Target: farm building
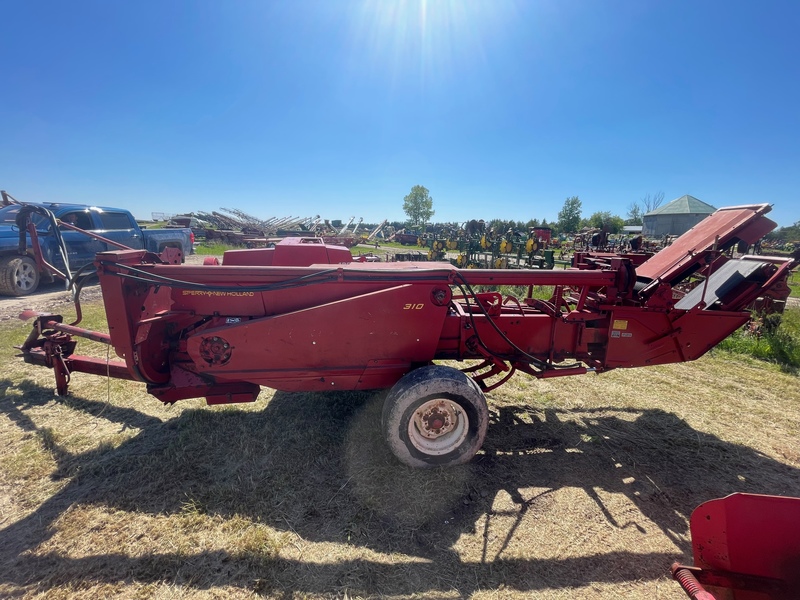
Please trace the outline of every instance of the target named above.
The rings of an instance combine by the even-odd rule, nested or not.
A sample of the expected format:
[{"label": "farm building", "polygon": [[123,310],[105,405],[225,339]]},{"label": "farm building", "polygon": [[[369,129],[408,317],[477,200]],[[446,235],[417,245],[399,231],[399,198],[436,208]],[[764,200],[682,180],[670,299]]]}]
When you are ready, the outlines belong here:
[{"label": "farm building", "polygon": [[642,234],[648,237],[662,237],[666,235],[681,235],[714,212],[716,208],[690,195],[685,195],[649,212],[643,216],[643,225]]}]

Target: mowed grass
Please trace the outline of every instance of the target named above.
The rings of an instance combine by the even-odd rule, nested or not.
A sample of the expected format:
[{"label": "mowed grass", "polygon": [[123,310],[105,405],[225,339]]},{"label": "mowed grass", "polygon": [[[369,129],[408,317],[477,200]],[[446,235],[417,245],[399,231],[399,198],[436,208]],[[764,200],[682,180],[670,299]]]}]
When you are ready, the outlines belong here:
[{"label": "mowed grass", "polygon": [[[29,327],[16,321],[0,322],[4,371],[0,379],[0,587],[1,597],[60,598],[514,598],[680,599],[686,597],[668,575],[673,560],[692,562],[687,517],[700,502],[738,491],[800,496],[800,395],[797,375],[775,364],[717,350],[697,362],[538,381],[519,374],[489,397],[492,419],[484,449],[468,466],[422,471],[399,466],[384,446],[379,431],[382,393],[305,394],[263,391],[256,404],[208,408],[200,399],[164,407],[139,384],[76,373],[68,397],[55,397],[51,372],[22,363],[11,346],[23,342]],[[102,309],[95,303],[85,306],[85,327],[103,326]],[[80,352],[106,357],[106,347],[81,342]]]},{"label": "mowed grass", "polygon": [[790,289],[790,296],[796,298],[800,298],[800,270],[794,270],[790,275],[788,282]]},{"label": "mowed grass", "polygon": [[223,255],[226,250],[236,249],[239,250],[243,248],[240,246],[236,246],[215,242],[202,241],[201,243],[195,245],[195,254],[202,255],[215,256],[219,257]]}]

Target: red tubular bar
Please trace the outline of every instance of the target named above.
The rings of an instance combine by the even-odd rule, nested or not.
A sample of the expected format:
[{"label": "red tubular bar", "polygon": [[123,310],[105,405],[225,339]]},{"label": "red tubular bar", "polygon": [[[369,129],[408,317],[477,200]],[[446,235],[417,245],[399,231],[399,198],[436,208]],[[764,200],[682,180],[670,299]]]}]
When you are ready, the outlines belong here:
[{"label": "red tubular bar", "polygon": [[52,330],[85,338],[94,341],[110,345],[111,341],[110,335],[103,333],[64,324],[59,320],[51,319],[54,315],[32,311],[25,311],[20,314],[20,319],[25,320],[32,318],[38,318],[37,327],[39,331]]},{"label": "red tubular bar", "polygon": [[[125,363],[118,361],[109,361],[93,357],[78,355],[71,355],[64,358],[63,361],[67,368],[69,373],[75,372],[79,372],[102,376],[109,376],[117,379],[134,380]],[[38,349],[30,349],[25,356],[26,362],[43,366],[49,366],[51,361],[44,350]]]}]

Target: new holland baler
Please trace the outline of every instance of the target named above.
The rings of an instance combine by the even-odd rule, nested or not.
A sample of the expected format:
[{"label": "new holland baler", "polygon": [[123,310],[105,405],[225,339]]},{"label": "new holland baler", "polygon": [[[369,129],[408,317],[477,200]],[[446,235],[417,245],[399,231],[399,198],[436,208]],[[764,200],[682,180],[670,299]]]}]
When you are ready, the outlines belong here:
[{"label": "new holland baler", "polygon": [[[221,262],[193,266],[143,251],[119,250],[98,253],[95,264],[108,320],[108,334],[65,324],[61,315],[25,313],[24,318],[35,318],[32,333],[21,348],[25,361],[54,369],[58,394],[65,394],[73,372],[85,372],[144,382],[149,393],[166,403],[204,396],[210,404],[255,400],[261,386],[288,391],[363,390],[390,388],[383,411],[383,433],[395,456],[412,467],[466,463],[480,449],[489,423],[485,394],[519,371],[542,378],[695,360],[751,318],[748,307],[758,300],[782,301],[788,294],[789,260],[747,256],[735,258],[732,251],[741,242],[753,244],[774,228],[767,204],[722,208],[647,261],[612,255],[584,263],[581,269],[543,270],[499,270],[459,269],[446,263],[355,263],[347,248],[330,246],[315,238],[288,238],[273,248],[226,251]],[[75,353],[79,336],[112,345],[120,360],[109,362]],[[500,293],[501,285],[525,289],[520,298]],[[438,360],[469,361],[462,370],[434,363]],[[547,299],[533,298],[535,286],[546,286]]]}]

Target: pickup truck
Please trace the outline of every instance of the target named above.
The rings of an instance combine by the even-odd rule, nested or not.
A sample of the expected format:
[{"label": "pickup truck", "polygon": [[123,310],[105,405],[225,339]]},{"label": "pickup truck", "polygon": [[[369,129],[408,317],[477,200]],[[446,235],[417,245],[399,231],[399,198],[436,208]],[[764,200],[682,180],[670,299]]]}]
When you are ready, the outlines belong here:
[{"label": "pickup truck", "polygon": [[[191,229],[144,229],[140,227],[131,213],[124,209],[60,203],[23,203],[10,200],[10,196],[3,191],[0,212],[0,296],[22,296],[34,292],[41,281],[53,281],[53,275],[46,269],[40,269],[37,265],[29,234],[25,252],[20,252],[20,231],[15,219],[23,206],[33,206],[46,209],[61,223],[68,223],[78,228],[134,249],[142,249],[158,253],[169,247],[179,249],[183,256],[192,252],[194,237]],[[110,249],[109,244],[79,231],[59,225],[59,233],[67,251],[69,271],[73,272],[93,262],[96,254]],[[42,214],[34,213],[31,218],[35,224],[42,258],[61,272],[67,271],[57,235],[53,231],[54,223]]]}]

